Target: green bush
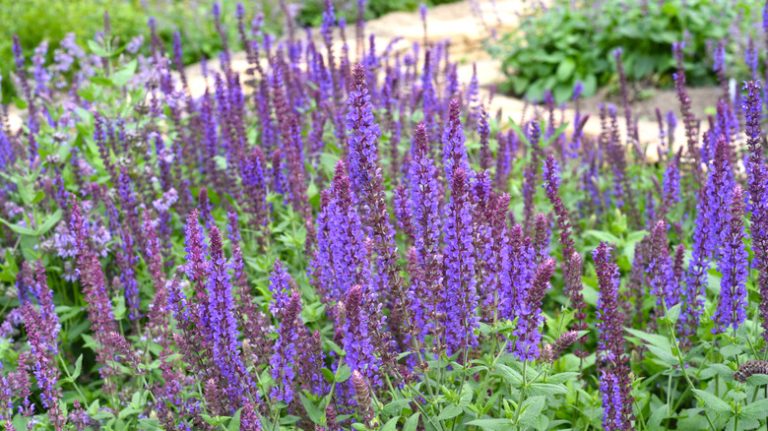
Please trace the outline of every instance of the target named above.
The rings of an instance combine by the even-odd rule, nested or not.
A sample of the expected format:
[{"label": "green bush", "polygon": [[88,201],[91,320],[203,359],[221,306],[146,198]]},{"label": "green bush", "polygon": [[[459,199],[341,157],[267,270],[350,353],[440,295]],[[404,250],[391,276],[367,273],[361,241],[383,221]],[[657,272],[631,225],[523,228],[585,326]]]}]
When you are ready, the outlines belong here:
[{"label": "green bush", "polygon": [[[388,13],[396,11],[415,11],[421,3],[431,6],[442,4],[451,3],[459,0],[367,0],[365,16],[366,19],[373,19]],[[304,0],[297,16],[297,21],[304,26],[320,26],[323,13],[325,0]],[[345,0],[341,2],[334,1],[338,17],[343,17],[350,23],[355,21],[357,16],[357,1],[353,0]]]},{"label": "green bush", "polygon": [[[584,95],[589,96],[613,79],[615,69],[611,53],[616,48],[623,48],[623,62],[629,79],[647,81],[654,85],[665,86],[671,84],[671,74],[675,68],[671,47],[674,42],[685,41],[685,65],[688,81],[691,85],[704,85],[716,82],[706,47],[708,42],[725,39],[732,25],[741,26],[742,33],[750,31],[751,20],[739,17],[759,17],[757,3],[746,0],[667,0],[662,2],[638,0],[585,0],[574,6],[570,0],[557,0],[555,5],[522,20],[520,29],[503,37],[500,43],[490,48],[494,55],[503,59],[503,70],[508,79],[502,90],[534,100],[540,100],[546,90],[551,90],[558,101],[564,101],[570,96],[575,82],[580,80],[584,85]],[[738,49],[729,45],[729,53],[734,54]]]},{"label": "green bush", "polygon": [[[25,54],[29,59],[35,47],[45,40],[49,41],[49,58],[52,58],[54,50],[68,33],[74,33],[79,45],[86,46],[85,40],[92,38],[95,33],[103,29],[103,12],[109,11],[112,32],[120,41],[125,42],[140,34],[146,37],[145,49],[147,48],[149,32],[147,20],[150,15],[156,18],[159,35],[170,51],[174,32],[179,29],[185,42],[183,59],[186,64],[195,63],[203,57],[211,57],[221,50],[221,41],[215,29],[211,13],[214,0],[177,0],[171,1],[147,0],[0,0],[0,53],[0,73],[4,77],[3,88],[4,100],[8,100],[12,90],[7,78],[13,66],[12,53],[12,38],[14,34],[18,35]],[[261,10],[268,17],[265,21],[269,31],[276,32],[283,21],[274,17],[275,12],[272,0],[258,0],[251,3],[247,10],[249,22],[256,9]],[[237,43],[238,37],[235,22],[236,1],[224,1],[222,5],[222,17],[231,43]]]}]

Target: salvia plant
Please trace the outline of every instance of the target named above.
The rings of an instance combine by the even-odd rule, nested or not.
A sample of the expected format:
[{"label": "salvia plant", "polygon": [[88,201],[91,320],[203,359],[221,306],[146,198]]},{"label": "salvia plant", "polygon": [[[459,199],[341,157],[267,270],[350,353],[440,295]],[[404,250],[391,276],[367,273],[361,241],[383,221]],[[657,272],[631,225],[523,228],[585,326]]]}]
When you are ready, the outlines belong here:
[{"label": "salvia plant", "polygon": [[[603,126],[597,136],[585,132],[587,112],[560,115],[551,96],[519,118],[493,111],[476,78],[460,83],[447,41],[399,50],[378,43],[361,21],[348,26],[327,1],[318,38],[295,31],[278,40],[265,33],[259,19],[244,23],[244,6],[237,7],[237,29],[225,26],[219,6],[210,13],[225,50],[198,69],[183,69],[184,38],[176,37],[172,52],[165,52],[152,18],[146,56],[113,44],[109,26],[87,47],[56,48],[53,64],[45,61],[46,44],[28,54],[14,40],[14,81],[21,99],[0,111],[1,318],[0,329],[0,422],[6,430],[455,430],[558,430],[757,429],[768,426],[768,171],[765,158],[765,65],[751,64],[753,79],[722,96],[711,118],[695,118],[687,91],[682,44],[674,44],[679,113],[657,111],[659,139],[648,147],[639,141],[639,124],[628,103],[602,106],[591,118]],[[247,68],[239,73],[232,59],[236,50],[246,52]],[[23,125],[11,127],[9,110],[20,109]],[[629,74],[620,50],[610,58]],[[675,141],[675,128],[685,129],[685,139]],[[572,99],[578,100],[583,87],[575,85]],[[240,44],[226,43],[235,31]]]}]

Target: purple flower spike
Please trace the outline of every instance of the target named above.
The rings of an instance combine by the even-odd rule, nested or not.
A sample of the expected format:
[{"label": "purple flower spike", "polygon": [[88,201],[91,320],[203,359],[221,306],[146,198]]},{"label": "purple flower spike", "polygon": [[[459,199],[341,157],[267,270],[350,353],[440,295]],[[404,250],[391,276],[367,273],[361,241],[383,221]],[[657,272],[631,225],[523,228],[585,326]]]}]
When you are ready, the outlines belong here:
[{"label": "purple flower spike", "polygon": [[347,127],[350,132],[348,139],[349,149],[349,173],[353,192],[361,199],[365,198],[364,191],[374,176],[378,161],[378,142],[381,132],[373,113],[373,108],[367,86],[364,66],[358,64],[354,66],[353,73],[354,80],[353,89],[350,94],[347,117]]},{"label": "purple flower spike", "polygon": [[475,277],[475,253],[473,238],[472,204],[470,200],[469,181],[465,170],[460,167],[453,172],[450,201],[446,212],[444,229],[445,235],[444,263],[445,267],[445,297],[444,301],[446,354],[451,355],[468,349],[476,344],[477,336],[474,332],[478,324],[475,312],[478,302]]},{"label": "purple flower spike", "polygon": [[449,116],[444,130],[442,139],[443,147],[443,163],[445,170],[445,175],[446,183],[450,185],[453,184],[453,175],[456,170],[462,169],[466,176],[470,171],[469,164],[465,146],[465,137],[460,116],[460,102],[456,99],[451,99],[449,106]]},{"label": "purple flower spike", "polygon": [[277,384],[272,389],[270,396],[279,401],[289,404],[294,401],[295,394],[294,389],[297,372],[297,361],[298,357],[297,344],[299,342],[301,322],[301,300],[298,292],[293,291],[290,295],[286,304],[280,315],[278,330],[278,338],[274,347],[274,353],[270,360],[271,375]]},{"label": "purple flower spike", "polygon": [[519,292],[520,296],[518,301],[516,314],[518,318],[518,323],[513,335],[517,336],[514,353],[519,360],[528,361],[538,359],[540,354],[539,345],[541,341],[540,327],[543,321],[541,314],[541,305],[545,294],[549,287],[549,281],[553,274],[555,266],[555,259],[547,259],[539,265],[532,280],[532,283],[523,290]]},{"label": "purple flower spike", "polygon": [[717,309],[713,318],[716,324],[713,332],[724,332],[729,326],[736,330],[746,319],[747,293],[745,284],[748,276],[748,254],[745,248],[744,241],[745,236],[743,219],[744,211],[744,201],[743,192],[740,186],[736,185],[731,195],[731,205],[728,222],[720,232],[720,258],[718,262],[718,268],[722,275],[720,286],[720,294]]},{"label": "purple flower spike", "polygon": [[382,365],[381,361],[374,353],[374,346],[369,327],[373,322],[369,321],[370,298],[361,286],[356,285],[349,290],[344,301],[345,317],[343,322],[336,322],[342,327],[343,337],[342,343],[346,354],[345,363],[354,371],[358,371],[376,386],[381,385],[382,381],[378,371]]},{"label": "purple flower spike", "polygon": [[619,269],[612,259],[610,247],[605,243],[601,243],[595,250],[593,254],[599,285],[598,311],[597,316],[599,321],[597,325],[599,337],[598,350],[598,368],[600,372],[600,390],[603,402],[603,427],[607,430],[627,431],[632,429],[632,409],[633,401],[630,394],[631,386],[629,360],[625,352],[625,342],[623,336],[624,317],[620,311],[619,294]]},{"label": "purple flower spike", "polygon": [[662,219],[656,223],[651,232],[652,251],[650,261],[648,265],[647,271],[650,277],[651,294],[655,295],[657,306],[669,308],[680,302],[680,295],[679,284],[674,275],[672,258],[669,252],[669,248],[667,234],[667,225]]}]

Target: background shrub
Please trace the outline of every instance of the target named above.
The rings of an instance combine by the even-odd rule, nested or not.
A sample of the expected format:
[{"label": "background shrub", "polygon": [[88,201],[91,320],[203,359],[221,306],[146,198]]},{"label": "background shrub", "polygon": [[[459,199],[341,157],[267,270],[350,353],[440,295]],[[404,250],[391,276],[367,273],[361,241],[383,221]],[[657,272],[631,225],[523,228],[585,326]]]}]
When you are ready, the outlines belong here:
[{"label": "background shrub", "polygon": [[[730,40],[729,31],[740,36],[732,38],[743,44],[743,34],[751,34],[759,13],[757,4],[749,1],[693,0],[669,0],[660,2],[637,0],[587,0],[576,3],[570,1],[558,0],[552,7],[522,20],[520,30],[505,35],[499,44],[491,48],[492,52],[503,59],[503,70],[508,78],[502,90],[534,100],[540,100],[546,90],[552,90],[557,101],[564,101],[570,96],[574,83],[580,80],[584,85],[584,94],[588,97],[615,77],[610,52],[619,47],[624,49],[623,62],[629,79],[661,86],[670,86],[675,65],[671,48],[674,42],[685,41],[686,61],[685,65],[688,82],[693,85],[706,85],[716,82],[707,45],[724,39]],[[728,42],[729,63],[741,63],[742,46],[735,42]]]}]

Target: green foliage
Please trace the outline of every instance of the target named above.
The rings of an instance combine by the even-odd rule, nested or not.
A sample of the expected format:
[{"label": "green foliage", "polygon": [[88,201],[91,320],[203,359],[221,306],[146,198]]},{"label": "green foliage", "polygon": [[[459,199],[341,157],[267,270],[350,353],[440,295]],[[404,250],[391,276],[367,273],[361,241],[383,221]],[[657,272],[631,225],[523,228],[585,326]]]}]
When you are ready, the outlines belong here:
[{"label": "green foliage", "polygon": [[[416,11],[421,3],[425,4],[429,6],[455,2],[456,0],[367,0],[366,4],[365,19],[373,19],[388,13],[398,11]],[[301,8],[296,18],[299,23],[304,26],[319,26],[321,23],[325,0],[307,0],[302,2]],[[344,17],[348,23],[353,23],[357,17],[357,1],[346,0],[342,2],[334,1],[338,17]]]},{"label": "green foliage", "polygon": [[[148,16],[154,16],[157,21],[158,33],[170,53],[174,31],[180,31],[184,40],[183,61],[187,64],[198,62],[203,57],[212,58],[222,49],[222,42],[215,29],[211,15],[211,10],[215,0],[180,1],[139,0],[0,0],[0,74],[4,79],[2,91],[6,103],[13,90],[8,76],[13,67],[12,40],[13,35],[18,35],[26,58],[30,57],[35,47],[45,40],[49,42],[49,59],[53,59],[53,51],[68,33],[74,33],[78,44],[82,46],[96,33],[103,30],[103,14],[106,10],[110,15],[111,33],[117,37],[119,42],[125,43],[135,36],[144,35],[147,48],[149,39]],[[265,24],[270,31],[278,32],[281,21],[275,17],[274,4],[268,0],[257,0],[255,8],[246,9],[248,23],[254,12],[259,10],[266,15]],[[230,42],[238,46],[235,17],[235,1],[222,2],[222,18]]]},{"label": "green foliage", "polygon": [[[612,51],[617,48],[623,48],[623,60],[628,79],[664,86],[670,85],[675,64],[672,54],[672,43],[685,41],[685,66],[688,83],[694,85],[709,84],[715,82],[711,59],[707,51],[707,43],[727,38],[731,26],[741,26],[742,34],[751,32],[753,21],[742,17],[758,17],[759,13],[756,3],[743,0],[736,2],[716,0],[670,0],[661,2],[636,0],[583,0],[572,6],[572,1],[558,0],[554,6],[521,20],[520,29],[505,35],[500,43],[488,48],[503,61],[503,70],[508,78],[502,90],[534,100],[540,100],[546,90],[551,90],[557,101],[562,102],[571,97],[573,85],[578,81],[584,83],[584,96],[593,95],[598,88],[616,80]],[[742,61],[736,43],[728,43],[729,61],[735,64]]]}]

